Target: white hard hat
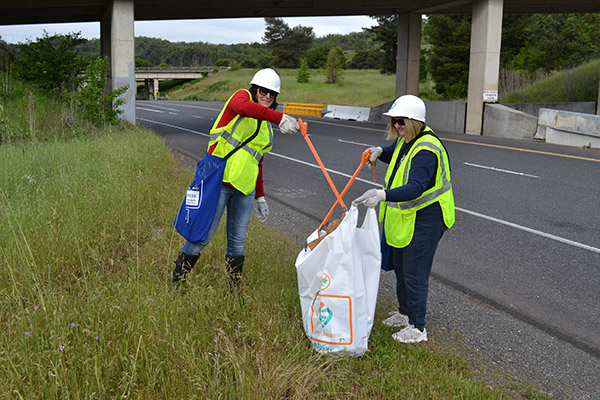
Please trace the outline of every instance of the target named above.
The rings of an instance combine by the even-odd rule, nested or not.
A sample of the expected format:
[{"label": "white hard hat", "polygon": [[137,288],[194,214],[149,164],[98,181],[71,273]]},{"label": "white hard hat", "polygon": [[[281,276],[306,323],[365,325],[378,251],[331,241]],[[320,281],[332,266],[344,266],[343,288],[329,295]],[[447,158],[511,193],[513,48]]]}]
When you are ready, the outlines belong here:
[{"label": "white hard hat", "polygon": [[280,89],[281,83],[279,75],[272,69],[268,68],[260,70],[256,72],[250,83],[268,89],[272,90],[280,94]]},{"label": "white hard hat", "polygon": [[382,114],[391,117],[403,117],[420,121],[425,123],[426,109],[425,104],[419,97],[412,95],[404,95],[394,101],[388,112]]}]

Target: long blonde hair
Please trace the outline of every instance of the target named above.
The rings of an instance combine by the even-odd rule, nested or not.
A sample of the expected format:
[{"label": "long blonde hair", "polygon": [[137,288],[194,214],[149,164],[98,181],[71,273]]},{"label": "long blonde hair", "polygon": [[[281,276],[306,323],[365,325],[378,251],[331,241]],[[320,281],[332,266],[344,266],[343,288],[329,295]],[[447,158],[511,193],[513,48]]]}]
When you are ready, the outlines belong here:
[{"label": "long blonde hair", "polygon": [[[411,141],[426,127],[426,123],[413,119],[403,118],[405,123],[405,127],[407,134],[405,139],[407,143]],[[392,124],[393,119],[391,119],[388,125],[386,139],[389,140],[396,140],[400,135],[397,129],[393,123]]]}]

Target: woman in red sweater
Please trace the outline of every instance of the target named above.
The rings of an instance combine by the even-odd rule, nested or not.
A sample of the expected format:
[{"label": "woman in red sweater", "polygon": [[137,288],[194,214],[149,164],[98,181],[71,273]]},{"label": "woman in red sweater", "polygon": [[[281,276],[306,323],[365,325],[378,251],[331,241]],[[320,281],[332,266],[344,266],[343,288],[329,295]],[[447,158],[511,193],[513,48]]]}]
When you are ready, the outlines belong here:
[{"label": "woman in red sweater", "polygon": [[210,242],[218,226],[224,210],[227,209],[227,244],[226,261],[232,290],[238,290],[243,269],[246,231],[256,201],[256,216],[262,223],[268,218],[268,207],[264,194],[262,174],[262,157],[271,150],[273,141],[273,129],[271,123],[277,124],[282,133],[289,134],[299,131],[299,126],[296,119],[276,110],[277,106],[276,98],[280,91],[280,78],[274,70],[267,68],[257,72],[251,81],[249,90],[241,89],[235,92],[227,101],[212,128],[207,152],[220,157],[224,156],[238,145],[258,131],[258,135],[230,157],[227,161],[216,212],[208,234],[205,240],[198,242],[187,241],[182,248],[175,263],[173,274],[173,284],[178,287],[197,261],[203,248]]}]

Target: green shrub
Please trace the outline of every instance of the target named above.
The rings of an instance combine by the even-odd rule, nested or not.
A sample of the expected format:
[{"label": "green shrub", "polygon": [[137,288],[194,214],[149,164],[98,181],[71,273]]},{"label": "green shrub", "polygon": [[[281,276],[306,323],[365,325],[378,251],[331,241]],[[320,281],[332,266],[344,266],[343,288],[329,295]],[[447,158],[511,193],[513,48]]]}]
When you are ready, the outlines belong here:
[{"label": "green shrub", "polygon": [[297,76],[297,82],[300,83],[308,83],[310,78],[310,71],[308,66],[308,62],[303,58],[300,62],[300,68],[298,69]]},{"label": "green shrub", "polygon": [[327,75],[326,83],[341,83],[343,80],[343,69],[346,65],[346,58],[341,48],[332,48],[329,52],[327,58],[326,66],[325,67]]},{"label": "green shrub", "polygon": [[79,33],[73,33],[66,35],[55,35],[51,36],[44,30],[44,35],[34,42],[30,41],[25,44],[19,45],[16,60],[15,71],[19,77],[55,95],[62,95],[68,98],[68,93],[75,91],[80,85],[82,81],[82,74],[85,69],[85,61],[76,51],[77,46],[85,42]]}]

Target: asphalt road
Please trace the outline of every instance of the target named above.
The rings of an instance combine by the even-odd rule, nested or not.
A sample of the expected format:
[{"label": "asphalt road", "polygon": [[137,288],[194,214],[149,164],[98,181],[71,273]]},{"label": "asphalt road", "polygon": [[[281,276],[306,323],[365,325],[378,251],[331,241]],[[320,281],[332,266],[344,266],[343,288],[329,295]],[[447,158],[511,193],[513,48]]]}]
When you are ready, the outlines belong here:
[{"label": "asphalt road", "polygon": [[[600,151],[548,145],[543,143],[449,134],[438,131],[450,154],[451,170],[457,213],[456,225],[443,236],[436,256],[432,276],[437,282],[462,294],[467,298],[483,304],[575,349],[596,362],[600,360]],[[264,160],[265,191],[268,201],[284,206],[304,222],[294,224],[293,234],[302,239],[315,229],[336,200],[302,135],[282,135],[276,127],[274,149]],[[223,104],[219,102],[163,102],[139,101],[136,108],[138,121],[156,131],[170,147],[196,160],[204,157],[210,129]],[[306,117],[310,138],[340,192],[359,164],[362,151],[367,147],[386,144],[383,125]],[[348,204],[366,190],[381,185],[387,166],[379,162],[375,171],[364,168],[344,199]],[[339,207],[334,217],[341,215]]]}]

